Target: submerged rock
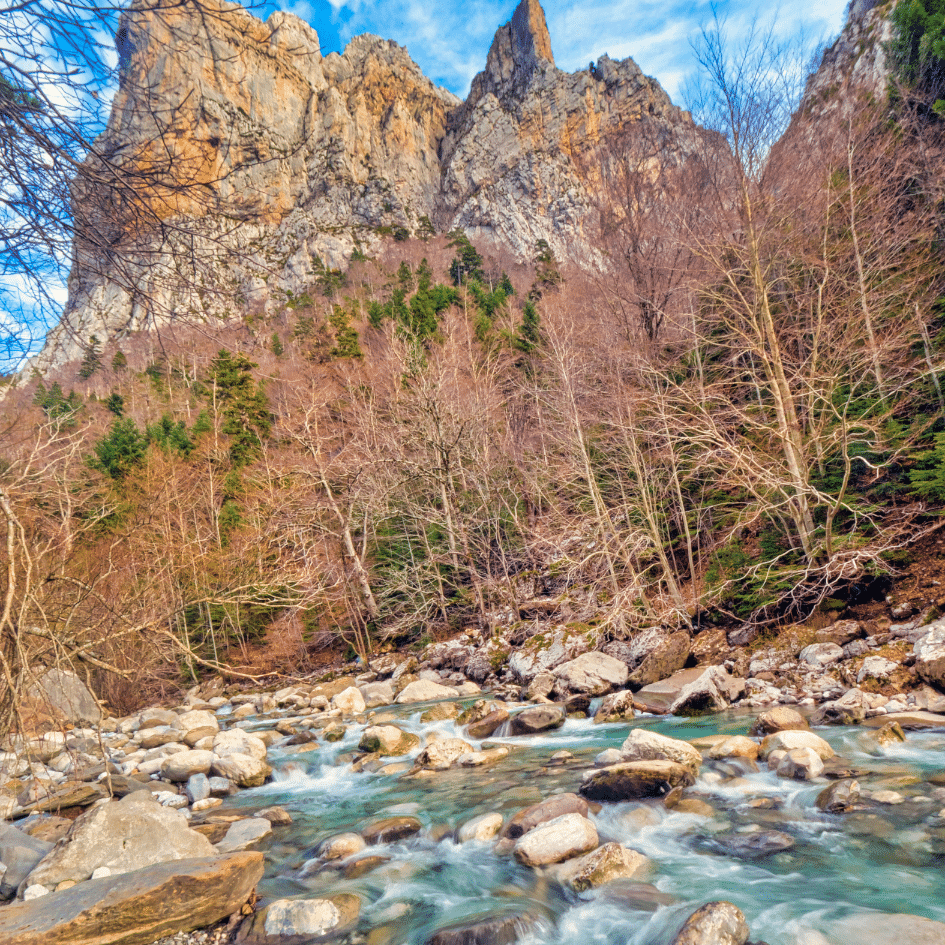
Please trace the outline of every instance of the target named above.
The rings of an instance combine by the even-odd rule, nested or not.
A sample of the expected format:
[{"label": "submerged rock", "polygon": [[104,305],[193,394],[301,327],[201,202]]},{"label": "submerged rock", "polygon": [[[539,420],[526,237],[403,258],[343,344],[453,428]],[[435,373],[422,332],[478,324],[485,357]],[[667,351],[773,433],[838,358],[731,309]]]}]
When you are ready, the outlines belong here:
[{"label": "submerged rock", "polygon": [[487,841],[495,837],[502,831],[504,820],[500,813],[487,813],[468,821],[461,826],[457,832],[457,838],[460,843],[465,843],[473,840],[482,841]]},{"label": "submerged rock", "polygon": [[856,805],[860,798],[860,790],[859,783],[852,779],[845,779],[831,784],[818,795],[816,802],[818,808],[829,813],[842,813]]},{"label": "submerged rock", "polygon": [[362,838],[370,845],[381,843],[390,843],[414,835],[422,829],[422,823],[417,818],[405,816],[388,818],[372,823],[362,831]]},{"label": "submerged rock", "polygon": [[743,859],[759,859],[794,848],[795,840],[789,835],[783,832],[774,830],[762,830],[749,834],[734,833],[717,835],[712,839],[711,844],[719,846],[726,852]]},{"label": "submerged rock", "polygon": [[537,917],[526,913],[509,914],[469,921],[454,923],[441,929],[428,939],[426,945],[510,945],[524,936],[534,928],[537,923]]},{"label": "submerged rock", "polygon": [[605,885],[619,879],[639,878],[647,873],[652,867],[651,861],[645,856],[618,843],[612,842],[603,845],[590,853],[566,863],[555,873],[556,879],[580,892]]}]

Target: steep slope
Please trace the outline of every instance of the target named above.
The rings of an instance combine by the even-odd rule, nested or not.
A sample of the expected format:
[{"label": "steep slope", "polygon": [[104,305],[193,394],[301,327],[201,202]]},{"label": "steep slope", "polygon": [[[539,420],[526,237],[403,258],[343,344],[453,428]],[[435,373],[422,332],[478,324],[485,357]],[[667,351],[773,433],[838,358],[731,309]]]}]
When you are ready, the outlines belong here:
[{"label": "steep slope", "polygon": [[233,3],[188,2],[134,6],[124,15],[118,39],[122,78],[109,123],[75,185],[75,202],[79,231],[65,314],[34,366],[41,371],[78,357],[94,335],[100,342],[181,316],[200,320],[233,316],[245,307],[260,309],[311,285],[320,266],[343,267],[357,246],[370,250],[384,237],[462,228],[472,235],[487,235],[526,257],[543,238],[561,257],[593,262],[595,150],[630,147],[627,136],[646,126],[660,146],[683,157],[698,144],[698,128],[634,62],[602,59],[590,69],[571,75],[556,69],[544,15],[537,0],[522,0],[509,23],[500,28],[465,104],[428,80],[402,47],[372,36],[356,37],[341,54],[321,55],[317,34],[297,17],[279,12],[263,23]]}]

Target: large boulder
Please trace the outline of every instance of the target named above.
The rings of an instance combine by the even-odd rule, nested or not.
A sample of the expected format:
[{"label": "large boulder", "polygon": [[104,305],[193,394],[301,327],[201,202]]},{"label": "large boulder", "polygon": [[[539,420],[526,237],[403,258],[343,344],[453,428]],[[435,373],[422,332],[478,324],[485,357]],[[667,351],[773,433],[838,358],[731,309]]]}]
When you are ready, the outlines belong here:
[{"label": "large boulder", "polygon": [[530,638],[512,654],[509,660],[509,668],[520,682],[527,683],[540,673],[550,671],[561,664],[574,659],[591,648],[586,632],[573,631],[567,628],[559,628],[547,633],[538,634]]},{"label": "large boulder", "polygon": [[18,903],[0,910],[0,940],[6,945],[144,945],[159,939],[211,925],[236,912],[246,903],[264,872],[264,859],[262,853],[236,853],[225,856],[182,860],[151,865],[123,875],[114,875],[94,880],[26,902]]},{"label": "large boulder", "polygon": [[588,852],[596,848],[599,842],[598,835],[595,827],[586,817],[576,813],[569,813],[542,824],[527,833],[516,842],[513,853],[516,859],[525,865],[534,867],[547,865],[564,861]]},{"label": "large boulder", "polygon": [[241,753],[232,753],[214,759],[211,768],[211,772],[215,777],[224,778],[243,788],[258,787],[265,783],[273,771],[266,761],[255,756]]},{"label": "large boulder", "polygon": [[[696,683],[703,679],[708,667],[700,666],[682,670],[667,678],[646,686],[636,693],[635,700],[644,711],[660,714],[675,711],[673,707],[691,684]],[[730,678],[733,689],[733,699],[737,694],[740,686],[744,689],[744,683]]]},{"label": "large boulder", "polygon": [[638,631],[630,640],[612,640],[601,647],[601,651],[624,662],[631,671],[637,668],[649,653],[654,650],[667,638],[668,634],[660,628],[648,628]]},{"label": "large boulder", "polygon": [[88,879],[97,868],[106,867],[114,874],[122,874],[167,861],[213,856],[215,852],[208,839],[190,828],[182,812],[160,805],[149,792],[139,791],[89,810],[76,820],[68,835],[32,870],[27,880],[28,885],[56,886],[63,881],[81,882]]},{"label": "large boulder", "polygon": [[456,698],[459,694],[457,689],[439,684],[430,680],[419,679],[408,684],[397,696],[395,700],[397,704],[410,704]]},{"label": "large boulder", "polygon": [[404,731],[394,725],[384,724],[366,727],[359,743],[359,748],[363,751],[379,754],[383,756],[400,756],[410,752],[419,746],[420,740],[418,736]]},{"label": "large boulder", "polygon": [[416,762],[418,767],[435,770],[445,770],[452,766],[460,757],[472,751],[473,747],[461,739],[453,738],[441,738],[429,743],[417,757]]},{"label": "large boulder", "polygon": [[265,759],[267,755],[267,748],[265,742],[257,736],[241,729],[234,728],[226,731],[220,732],[214,737],[212,744],[212,750],[214,754],[221,757],[235,754],[251,756],[261,760]]},{"label": "large boulder", "polygon": [[556,681],[556,690],[562,695],[576,694],[592,696],[602,695],[626,684],[629,674],[626,664],[618,659],[599,652],[588,652],[558,666],[552,671]]},{"label": "large boulder", "polygon": [[632,689],[637,690],[667,678],[683,668],[689,656],[692,641],[687,631],[678,631],[662,637],[649,651],[629,677],[629,685]]},{"label": "large boulder", "polygon": [[792,730],[809,730],[809,725],[805,718],[793,708],[778,706],[762,713],[756,718],[750,730],[749,734],[753,736],[763,736],[781,731]]},{"label": "large boulder", "polygon": [[377,681],[375,682],[366,684],[360,687],[360,691],[366,708],[369,709],[393,704],[395,697],[394,687],[389,681]]},{"label": "large boulder", "polygon": [[28,706],[47,711],[53,715],[73,723],[98,723],[102,717],[102,712],[94,695],[76,674],[70,671],[56,668],[50,668],[41,673],[27,692],[26,701]]},{"label": "large boulder", "polygon": [[169,781],[176,782],[187,782],[193,775],[208,775],[215,758],[213,751],[199,750],[190,750],[176,753],[166,758],[161,764],[160,770],[162,777]]},{"label": "large boulder", "polygon": [[566,713],[564,707],[552,705],[541,705],[526,709],[513,716],[510,721],[510,734],[514,736],[531,735],[559,728],[566,722]]},{"label": "large boulder", "polygon": [[823,668],[837,662],[843,658],[843,651],[841,646],[832,642],[821,642],[808,645],[799,654],[799,661],[815,668]]},{"label": "large boulder", "polygon": [[12,898],[16,893],[18,887],[41,861],[53,848],[53,844],[30,835],[9,824],[0,823],[0,863],[5,867],[5,871],[0,877],[0,898]]},{"label": "large boulder", "polygon": [[631,721],[635,715],[633,692],[623,691],[608,695],[602,701],[594,717],[594,722],[599,724],[624,722]]},{"label": "large boulder", "polygon": [[620,748],[623,761],[668,760],[688,767],[697,775],[701,763],[701,756],[699,751],[687,742],[639,728],[631,731]]},{"label": "large boulder", "polygon": [[672,945],[746,945],[750,932],[743,913],[730,902],[717,901],[708,903],[692,914],[672,942]]},{"label": "large boulder", "polygon": [[745,691],[745,683],[743,679],[732,677],[723,666],[709,666],[704,668],[681,686],[669,708],[670,713],[685,716],[696,716],[723,710],[739,697]]},{"label": "large boulder", "polygon": [[580,789],[581,794],[593,800],[619,801],[666,796],[673,788],[693,786],[695,779],[692,768],[667,760],[652,760],[621,763],[587,773]]},{"label": "large boulder", "polygon": [[936,621],[931,630],[914,644],[913,651],[915,658],[915,668],[918,675],[925,681],[941,688],[945,688],[945,621]]},{"label": "large boulder", "polygon": [[340,710],[347,715],[356,715],[364,712],[366,708],[364,699],[360,691],[357,687],[351,686],[332,697],[331,702],[332,706]]}]

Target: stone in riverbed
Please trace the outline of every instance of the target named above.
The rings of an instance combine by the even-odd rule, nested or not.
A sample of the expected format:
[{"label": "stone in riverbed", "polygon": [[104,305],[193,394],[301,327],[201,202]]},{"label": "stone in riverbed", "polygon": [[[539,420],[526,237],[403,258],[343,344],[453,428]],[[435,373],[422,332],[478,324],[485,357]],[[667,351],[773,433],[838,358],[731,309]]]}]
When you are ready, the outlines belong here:
[{"label": "stone in riverbed", "polygon": [[749,736],[763,736],[783,731],[796,730],[809,731],[810,726],[804,717],[794,709],[787,707],[776,707],[758,715],[749,732]]},{"label": "stone in riverbed", "polygon": [[763,830],[747,834],[735,833],[716,835],[711,842],[722,847],[725,851],[742,859],[759,859],[794,848],[795,842],[791,836],[780,831],[772,830]]},{"label": "stone in riverbed", "polygon": [[395,698],[395,694],[393,686],[390,682],[384,681],[382,682],[375,682],[366,684],[360,687],[360,691],[366,707],[368,709],[389,705],[393,703]]},{"label": "stone in riverbed", "polygon": [[797,748],[811,748],[816,752],[822,761],[828,760],[834,756],[834,751],[828,743],[814,733],[807,731],[782,731],[768,736],[762,741],[759,752],[762,759],[767,759],[772,752],[780,750],[789,752]]},{"label": "stone in riverbed", "polygon": [[945,924],[922,917],[905,914],[887,914],[876,912],[869,912],[832,922],[823,929],[829,938],[822,940],[833,945],[847,945],[852,942],[861,945],[942,945],[945,941]]},{"label": "stone in riverbed", "polygon": [[560,862],[588,852],[596,848],[599,841],[596,827],[585,817],[576,813],[569,813],[536,827],[524,835],[516,842],[513,853],[517,860],[527,866],[542,866]]},{"label": "stone in riverbed", "polygon": [[264,859],[261,853],[237,853],[226,856],[182,860],[152,865],[127,874],[92,880],[48,895],[39,900],[12,905],[0,910],[0,940],[6,945],[131,945],[146,945],[164,937],[211,925],[239,910],[263,875]]},{"label": "stone in riverbed", "polygon": [[176,753],[170,756],[163,761],[160,768],[161,776],[168,781],[179,783],[187,782],[193,775],[208,775],[215,758],[213,751],[190,750]]},{"label": "stone in riverbed", "polygon": [[251,817],[231,823],[223,839],[216,844],[216,848],[219,853],[224,854],[244,850],[272,833],[272,826],[266,818]]},{"label": "stone in riverbed", "polygon": [[619,879],[639,879],[651,869],[652,863],[646,856],[634,850],[629,849],[616,842],[612,842],[603,845],[590,853],[566,863],[554,873],[558,881],[568,885],[579,892],[604,885]]},{"label": "stone in riverbed", "polygon": [[347,858],[362,851],[367,847],[364,839],[358,834],[349,832],[332,836],[323,841],[318,850],[318,855],[320,859],[328,861]]},{"label": "stone in riverbed", "polygon": [[698,773],[702,758],[698,750],[686,742],[643,729],[638,728],[631,731],[621,746],[621,751],[624,761],[668,760],[689,767],[694,773]]},{"label": "stone in riverbed", "polygon": [[555,690],[563,695],[576,694],[591,696],[602,695],[626,684],[629,674],[627,665],[620,660],[600,652],[588,652],[559,665],[551,671],[556,680]]},{"label": "stone in riverbed", "polygon": [[399,756],[406,754],[418,747],[420,740],[418,736],[408,733],[393,725],[376,725],[365,728],[358,746],[363,751],[379,754],[384,757]]},{"label": "stone in riverbed", "polygon": [[366,707],[365,702],[360,691],[357,687],[351,686],[332,697],[331,702],[334,707],[341,710],[346,715],[356,715],[365,711]]},{"label": "stone in riverbed", "polygon": [[510,716],[508,711],[503,704],[495,704],[491,711],[479,719],[468,724],[466,731],[470,738],[481,739],[488,738],[494,734],[501,725],[508,721]]},{"label": "stone in riverbed", "polygon": [[[651,632],[645,639],[650,640],[649,648],[627,680],[631,689],[638,690],[670,677],[683,668],[690,653],[691,643],[689,634],[683,630],[666,635]],[[635,649],[631,640],[631,650]]]},{"label": "stone in riverbed", "polygon": [[362,831],[362,836],[368,845],[394,842],[416,834],[422,829],[422,823],[417,818],[406,816],[388,818],[372,823]]},{"label": "stone in riverbed", "polygon": [[727,758],[740,757],[754,760],[758,757],[759,749],[758,743],[745,736],[731,736],[712,746],[707,753],[709,758],[718,760]]},{"label": "stone in riverbed", "polygon": [[342,921],[341,911],[332,901],[324,899],[306,899],[290,900],[282,899],[270,903],[266,910],[264,929],[266,935],[276,937],[321,936],[336,928]]},{"label": "stone in riverbed", "polygon": [[263,760],[246,754],[232,753],[215,759],[211,767],[211,772],[214,776],[228,779],[243,788],[258,787],[263,785],[272,772],[271,767]]},{"label": "stone in riverbed", "polygon": [[264,761],[267,755],[267,748],[262,739],[252,733],[246,732],[241,729],[232,729],[218,733],[214,738],[212,744],[212,752],[219,757],[236,754],[250,756]]},{"label": "stone in riverbed", "polygon": [[860,790],[859,783],[851,778],[835,782],[820,792],[816,800],[816,804],[819,809],[829,813],[842,813],[856,805],[860,798]]},{"label": "stone in riverbed", "polygon": [[822,668],[833,664],[842,659],[843,655],[842,647],[836,643],[829,642],[813,643],[804,648],[799,655],[799,661],[813,667]]},{"label": "stone in riverbed", "polygon": [[598,724],[624,722],[633,720],[635,714],[633,693],[628,691],[609,694],[604,698],[595,715],[593,721]]},{"label": "stone in riverbed", "polygon": [[941,688],[945,686],[945,619],[936,621],[925,628],[927,632],[914,644],[913,651],[915,658],[915,669],[920,678],[925,681]]},{"label": "stone in riverbed", "polygon": [[17,816],[31,812],[44,812],[55,813],[72,808],[88,807],[97,801],[109,796],[106,790],[101,785],[75,781],[69,781],[60,784],[48,794],[44,793],[33,801],[27,793],[19,798],[19,809]]},{"label": "stone in riverbed", "polygon": [[695,779],[691,767],[665,760],[627,762],[590,772],[580,787],[581,794],[593,800],[618,801],[665,796],[672,788],[693,786]]},{"label": "stone in riverbed", "polygon": [[566,719],[566,714],[563,707],[552,705],[541,705],[526,709],[513,716],[510,721],[510,734],[514,736],[531,735],[559,728],[563,725]]},{"label": "stone in riverbed", "polygon": [[780,760],[776,769],[778,777],[791,778],[798,780],[812,780],[820,776],[824,769],[823,761],[814,749],[807,747],[791,749]]},{"label": "stone in riverbed", "polygon": [[551,796],[518,812],[510,819],[502,835],[511,839],[517,839],[542,824],[573,812],[587,818],[590,808],[584,799],[573,793],[564,793]]},{"label": "stone in riverbed", "polygon": [[723,666],[702,667],[700,673],[680,688],[668,710],[673,714],[690,717],[711,713],[725,709],[744,692],[746,684],[743,679],[731,676]]},{"label": "stone in riverbed", "polygon": [[536,916],[524,913],[502,914],[473,922],[465,921],[453,923],[439,930],[427,940],[426,945],[512,945],[534,928],[537,922]]},{"label": "stone in riverbed", "polygon": [[419,679],[408,684],[396,697],[396,704],[408,704],[457,698],[459,690],[428,680]]},{"label": "stone in riverbed", "polygon": [[95,869],[106,865],[115,876],[165,861],[212,856],[216,852],[207,839],[189,828],[186,818],[178,811],[162,806],[147,792],[135,792],[118,801],[112,801],[89,810],[76,820],[68,835],[33,869],[28,878],[30,884],[53,886],[68,880],[80,882],[89,878]]},{"label": "stone in riverbed", "polygon": [[503,816],[498,813],[487,813],[464,823],[457,832],[457,838],[460,843],[465,843],[471,841],[487,841],[495,837],[502,831],[503,823]]},{"label": "stone in riverbed", "polygon": [[750,932],[743,913],[731,903],[724,901],[714,901],[706,904],[691,915],[673,941],[671,945],[746,945]]},{"label": "stone in riverbed", "polygon": [[473,747],[461,739],[453,738],[443,738],[429,743],[417,757],[416,762],[418,767],[434,770],[446,770],[454,764],[459,757],[473,751]]},{"label": "stone in riverbed", "polygon": [[443,702],[435,705],[423,712],[420,717],[421,723],[428,723],[447,720],[456,719],[459,714],[459,710],[456,704],[452,702]]}]

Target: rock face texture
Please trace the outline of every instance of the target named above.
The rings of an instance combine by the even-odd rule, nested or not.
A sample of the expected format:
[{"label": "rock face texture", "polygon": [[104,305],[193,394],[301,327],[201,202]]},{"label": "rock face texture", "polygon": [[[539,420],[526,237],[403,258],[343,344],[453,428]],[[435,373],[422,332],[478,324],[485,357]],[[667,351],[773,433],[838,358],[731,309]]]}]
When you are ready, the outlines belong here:
[{"label": "rock face texture", "polygon": [[310,285],[317,266],[343,267],[356,246],[373,247],[383,235],[463,228],[471,235],[491,237],[527,257],[541,238],[559,255],[593,263],[594,198],[603,153],[620,153],[643,135],[681,163],[700,143],[700,130],[631,59],[616,63],[605,56],[589,69],[570,75],[557,69],[539,0],[522,0],[509,23],[500,28],[465,103],[426,78],[404,48],[373,36],[358,36],[339,54],[322,55],[316,32],[294,15],[276,11],[263,23],[235,4],[211,0],[199,4],[169,2],[133,4],[123,17],[117,38],[122,75],[109,123],[74,187],[78,230],[65,317],[34,364],[40,371],[80,355],[94,334],[101,342],[181,316],[216,320],[242,304],[264,309],[280,291],[300,292]]}]

